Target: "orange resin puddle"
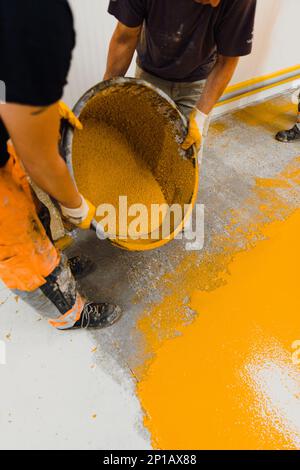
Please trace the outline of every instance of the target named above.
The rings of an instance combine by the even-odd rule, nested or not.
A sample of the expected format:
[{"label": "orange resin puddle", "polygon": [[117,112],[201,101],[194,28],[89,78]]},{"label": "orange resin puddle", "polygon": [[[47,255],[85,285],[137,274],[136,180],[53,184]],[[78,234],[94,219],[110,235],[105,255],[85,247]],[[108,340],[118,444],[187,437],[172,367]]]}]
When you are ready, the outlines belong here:
[{"label": "orange resin puddle", "polygon": [[145,423],[152,433],[154,447],[166,449],[271,449],[300,447],[300,367],[292,364],[292,343],[300,337],[300,307],[299,284],[300,249],[299,239],[300,215],[300,210],[286,221],[275,223],[267,229],[268,239],[259,243],[253,250],[238,254],[230,266],[230,274],[225,285],[209,293],[194,291],[191,297],[191,307],[199,312],[196,321],[184,330],[184,335],[174,340],[167,341],[161,346],[144,379],[138,385],[138,395],[147,414]]},{"label": "orange resin puddle", "polygon": [[[229,239],[216,239],[216,246],[223,249],[206,255],[197,266],[197,254],[188,254],[176,271],[165,277],[166,296],[146,314],[138,324],[146,339],[147,351],[152,359],[135,373],[138,378],[137,393],[145,413],[145,424],[151,433],[153,447],[166,449],[300,449],[300,365],[292,359],[300,356],[293,348],[300,338],[300,302],[299,289],[300,245],[300,211],[296,210],[278,195],[277,188],[290,188],[291,194],[298,192],[300,161],[298,157],[275,179],[257,179],[252,199],[246,202],[257,211],[252,221],[241,223],[243,212],[233,213]],[[188,327],[184,322],[184,312],[187,307],[196,311],[198,316]],[[246,249],[242,251],[236,247],[238,239],[246,240]]]}]

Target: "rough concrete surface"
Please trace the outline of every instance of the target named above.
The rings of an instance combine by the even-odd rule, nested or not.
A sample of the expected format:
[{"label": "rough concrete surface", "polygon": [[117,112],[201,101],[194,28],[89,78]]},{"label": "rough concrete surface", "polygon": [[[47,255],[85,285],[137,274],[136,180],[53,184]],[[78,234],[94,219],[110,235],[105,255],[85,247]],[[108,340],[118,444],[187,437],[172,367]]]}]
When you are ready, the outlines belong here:
[{"label": "rough concrete surface", "polygon": [[[135,326],[145,309],[159,300],[161,293],[160,284],[164,275],[173,271],[186,254],[184,241],[175,241],[164,247],[153,252],[131,253],[116,248],[107,241],[99,241],[93,232],[76,234],[76,243],[69,249],[68,254],[83,252],[91,257],[97,265],[97,269],[81,282],[81,288],[90,299],[116,302],[122,305],[124,313],[122,319],[115,325],[107,330],[92,332],[61,333],[51,329],[41,316],[3,287],[0,293],[0,340],[4,341],[6,348],[6,365],[0,365],[1,388],[0,425],[0,448],[54,448],[127,449],[150,448],[150,438],[142,424],[142,411],[134,392],[134,381],[140,379],[131,372],[147,359],[142,335]],[[300,152],[300,143],[285,145],[274,140],[274,134],[283,127],[291,127],[295,119],[294,110],[284,111],[289,99],[287,95],[269,101],[278,107],[278,118],[275,123],[267,120],[251,122],[251,107],[220,118],[212,124],[207,143],[201,171],[200,188],[198,202],[205,204],[205,246],[203,251],[197,254],[199,260],[212,249],[212,240],[216,235],[224,233],[233,209],[242,209],[246,221],[250,220],[258,209],[255,205],[245,205],[250,196],[257,177],[274,177]],[[289,200],[289,204],[299,205],[300,194],[300,190],[293,193],[294,201]],[[290,192],[281,197],[291,198]]]},{"label": "rough concrete surface", "polygon": [[[276,141],[273,137],[281,126],[289,128],[295,121],[295,112],[290,111],[281,115],[280,108],[291,102],[288,94],[283,97],[275,98],[269,102],[278,108],[278,122],[259,123],[251,125],[246,121],[248,112],[253,106],[222,117],[212,124],[207,141],[204,159],[202,164],[198,202],[205,205],[205,247],[198,255],[200,260],[212,249],[211,242],[216,235],[224,233],[232,215],[231,211],[243,208],[244,218],[249,221],[259,209],[254,205],[244,207],[244,203],[251,196],[256,177],[274,177],[293,159],[300,153],[300,143],[285,145]],[[113,328],[91,334],[121,366],[135,368],[146,359],[143,349],[143,341],[138,330],[134,328],[137,320],[146,308],[158,300],[161,292],[161,282],[164,275],[174,270],[186,254],[185,246],[186,240],[177,240],[162,248],[152,252],[138,253],[130,253],[119,249],[106,242],[97,242],[94,233],[80,233],[76,244],[69,252],[74,254],[80,251],[93,258],[99,268],[81,283],[85,294],[91,298],[103,299],[120,303],[124,310],[123,318]],[[294,202],[296,207],[299,203],[300,189],[297,198]],[[240,242],[244,243],[242,236]]]}]

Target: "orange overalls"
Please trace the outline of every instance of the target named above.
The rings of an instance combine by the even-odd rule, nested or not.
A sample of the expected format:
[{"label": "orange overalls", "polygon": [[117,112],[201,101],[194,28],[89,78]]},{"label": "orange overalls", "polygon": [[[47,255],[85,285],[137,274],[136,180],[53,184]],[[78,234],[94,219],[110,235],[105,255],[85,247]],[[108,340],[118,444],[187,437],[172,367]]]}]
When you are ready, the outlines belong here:
[{"label": "orange overalls", "polygon": [[76,283],[67,264],[64,256],[60,255],[46,233],[45,229],[38,216],[30,184],[11,143],[9,141],[7,147],[10,158],[4,167],[0,168],[0,277],[8,288],[24,291],[33,291],[40,287],[44,293],[57,307],[57,319],[49,321],[52,326],[61,329],[66,329],[72,327],[80,317],[85,302],[77,291]]}]

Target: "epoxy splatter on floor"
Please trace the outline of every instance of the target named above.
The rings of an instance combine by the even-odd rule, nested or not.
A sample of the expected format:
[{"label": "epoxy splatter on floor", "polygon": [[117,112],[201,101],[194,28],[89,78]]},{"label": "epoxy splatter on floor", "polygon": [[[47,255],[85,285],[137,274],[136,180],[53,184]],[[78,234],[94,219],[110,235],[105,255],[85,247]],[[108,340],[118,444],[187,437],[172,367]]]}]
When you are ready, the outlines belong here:
[{"label": "epoxy splatter on floor", "polygon": [[[177,448],[212,449],[268,449],[300,447],[300,369],[292,363],[292,343],[300,337],[300,312],[299,284],[300,246],[299,242],[300,210],[284,222],[276,222],[263,230],[266,240],[258,242],[257,247],[237,254],[229,266],[229,272],[222,276],[222,286],[207,292],[195,289],[197,267],[193,266],[185,274],[185,292],[191,295],[190,306],[199,315],[192,325],[184,329],[184,334],[175,340],[161,342],[155,358],[138,386],[138,395],[147,414],[145,422],[152,433],[154,446],[165,449]],[[168,325],[167,330],[179,330],[180,318],[174,326],[174,318],[164,317],[165,310],[180,310],[177,294],[167,297],[162,305],[156,307]],[[148,332],[149,343],[157,349],[159,340],[153,331]],[[159,327],[163,330],[165,326],[161,320]]]},{"label": "epoxy splatter on floor", "polygon": [[[290,95],[272,99],[272,106],[259,104],[255,115],[255,107],[246,108],[243,113],[252,113],[252,126],[234,112],[212,124],[200,179],[199,202],[205,204],[206,210],[204,251],[192,253],[185,252],[185,242],[173,242],[162,249],[146,253],[126,253],[104,243],[95,243],[94,234],[80,234],[80,250],[97,262],[97,271],[83,282],[86,294],[124,305],[124,317],[113,328],[92,333],[93,343],[99,347],[94,362],[119,381],[119,368],[115,369],[114,364],[131,373],[138,384],[137,392],[145,413],[145,423],[152,436],[153,446],[160,448],[294,448],[299,446],[297,425],[298,381],[300,348],[293,349],[300,337],[295,298],[295,284],[286,286],[291,275],[288,259],[296,242],[292,238],[286,254],[279,243],[277,251],[288,258],[282,266],[275,247],[275,234],[285,230],[287,239],[293,214],[300,206],[300,159],[294,157],[300,154],[299,144],[283,145],[274,140],[274,132],[294,124],[296,107],[290,108]],[[290,296],[289,304],[276,302],[282,292]],[[235,274],[235,267],[239,265],[244,260],[241,278]],[[261,247],[271,246],[268,258]],[[284,271],[275,272],[275,261]],[[252,276],[252,285],[248,283],[246,276]],[[278,283],[282,275],[287,282]],[[264,116],[264,106],[269,114]]]},{"label": "epoxy splatter on floor", "polygon": [[153,447],[164,449],[300,449],[300,367],[293,359],[293,346],[300,338],[300,318],[299,277],[300,255],[299,233],[300,227],[300,186],[300,158],[295,158],[284,171],[272,178],[256,178],[252,196],[245,201],[243,207],[231,211],[231,222],[222,235],[215,236],[209,250],[201,255],[188,253],[176,270],[165,276],[161,283],[164,294],[163,299],[147,311],[137,324],[146,341],[149,360],[134,372],[139,379],[137,393],[145,413],[145,425],[151,431]]}]

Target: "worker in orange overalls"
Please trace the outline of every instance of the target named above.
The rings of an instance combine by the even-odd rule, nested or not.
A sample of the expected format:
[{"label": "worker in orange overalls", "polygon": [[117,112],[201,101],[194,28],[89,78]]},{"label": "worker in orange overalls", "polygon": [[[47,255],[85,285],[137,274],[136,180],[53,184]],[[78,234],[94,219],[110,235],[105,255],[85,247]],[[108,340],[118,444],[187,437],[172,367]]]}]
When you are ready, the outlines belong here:
[{"label": "worker in orange overalls", "polygon": [[51,240],[49,211],[35,196],[28,181],[28,175],[43,190],[59,203],[64,218],[76,227],[89,230],[96,209],[78,191],[58,150],[60,121],[63,116],[79,129],[82,125],[60,100],[71,60],[75,39],[72,15],[67,0],[0,0],[0,79],[4,85],[0,89],[6,91],[6,96],[0,98],[0,133],[0,277],[8,288],[28,292],[39,289],[57,308],[57,317],[50,320],[51,325],[61,330],[85,327],[105,327],[115,322],[120,317],[120,307],[111,304],[86,301],[78,291],[71,268],[66,257],[57,251]]}]

